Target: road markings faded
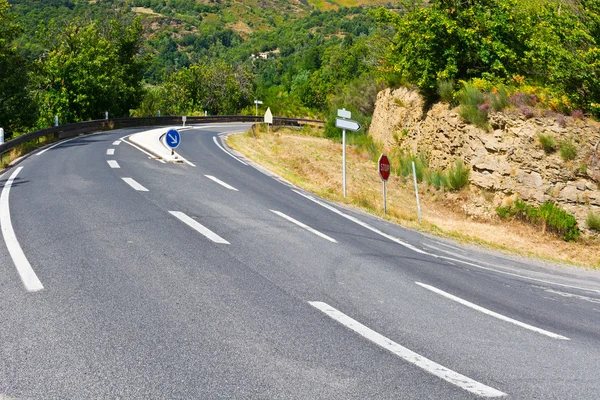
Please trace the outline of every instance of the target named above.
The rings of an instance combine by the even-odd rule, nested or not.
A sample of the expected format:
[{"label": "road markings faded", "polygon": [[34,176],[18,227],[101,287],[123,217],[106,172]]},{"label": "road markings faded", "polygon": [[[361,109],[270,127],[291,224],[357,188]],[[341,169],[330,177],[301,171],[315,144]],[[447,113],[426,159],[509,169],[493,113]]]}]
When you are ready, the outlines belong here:
[{"label": "road markings faded", "polygon": [[213,136],[213,140],[216,145],[224,152],[228,155],[244,165],[249,165],[243,161],[239,159],[235,156],[226,150],[219,144],[216,136]]},{"label": "road markings faded", "polygon": [[107,150],[106,154],[109,155],[114,155],[115,151],[115,149],[107,149]]},{"label": "road markings faded", "polygon": [[301,222],[281,212],[273,210],[270,210],[270,211],[283,218],[307,230],[312,233],[329,241],[334,243],[338,242],[334,239],[320,232]]},{"label": "road markings faded", "polygon": [[23,167],[18,167],[6,182],[0,195],[0,224],[5,243],[14,264],[27,291],[32,292],[40,291],[44,288],[31,266],[24,253],[19,243],[14,231],[11,220],[9,205],[9,196],[11,188],[16,177]]},{"label": "road markings faded", "polygon": [[418,285],[424,288],[440,295],[454,301],[480,312],[493,317],[526,329],[536,332],[554,339],[565,340],[571,340],[568,338],[551,332],[513,319],[482,307],[434,287],[429,285],[418,282],[414,282]]},{"label": "road markings faded", "polygon": [[343,325],[367,339],[385,349],[391,352],[404,360],[413,364],[427,372],[467,391],[482,397],[498,397],[505,396],[507,394],[485,385],[430,360],[425,357],[406,348],[386,337],[376,332],[334,308],[323,302],[314,301],[308,303]]},{"label": "road markings faded", "polygon": [[230,243],[218,235],[196,221],[185,214],[181,212],[175,211],[169,211],[169,213],[177,218],[193,229],[195,230],[210,240],[216,243],[223,244],[230,244]]},{"label": "road markings faded", "polygon": [[147,189],[143,186],[133,179],[128,177],[123,177],[122,179],[133,188],[138,191],[141,191],[148,192],[148,189]]},{"label": "road markings faded", "polygon": [[108,165],[112,168],[115,169],[121,168],[117,161],[113,160],[107,160]]},{"label": "road markings faded", "polygon": [[237,189],[230,185],[226,183],[211,175],[205,175],[205,177],[206,177],[217,183],[230,190],[237,191],[238,191]]}]

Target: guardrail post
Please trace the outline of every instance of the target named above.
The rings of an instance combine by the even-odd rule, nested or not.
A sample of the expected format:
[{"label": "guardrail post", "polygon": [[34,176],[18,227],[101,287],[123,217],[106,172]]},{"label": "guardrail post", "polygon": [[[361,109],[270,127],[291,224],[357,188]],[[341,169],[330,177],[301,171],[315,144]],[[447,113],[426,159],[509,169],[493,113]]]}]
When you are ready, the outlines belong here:
[{"label": "guardrail post", "polygon": [[55,127],[58,127],[59,125],[59,121],[58,116],[55,116]]},{"label": "guardrail post", "polygon": [[0,144],[3,144],[4,142],[4,129],[2,128],[0,128]]}]

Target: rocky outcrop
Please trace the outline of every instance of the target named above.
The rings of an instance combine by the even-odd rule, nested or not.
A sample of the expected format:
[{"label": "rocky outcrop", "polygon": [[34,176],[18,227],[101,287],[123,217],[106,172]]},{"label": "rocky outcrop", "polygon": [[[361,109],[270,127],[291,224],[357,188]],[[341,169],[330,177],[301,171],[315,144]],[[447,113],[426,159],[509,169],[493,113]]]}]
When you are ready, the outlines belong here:
[{"label": "rocky outcrop", "polygon": [[[432,168],[446,168],[458,157],[471,167],[469,204],[464,205],[469,214],[480,216],[493,216],[493,211],[496,206],[518,198],[535,203],[551,200],[574,214],[583,228],[589,210],[600,214],[600,148],[600,124],[590,120],[581,120],[554,114],[529,118],[517,110],[509,110],[490,114],[490,130],[484,130],[466,122],[459,116],[458,109],[451,109],[448,104],[439,103],[424,111],[424,102],[417,92],[405,88],[394,90],[388,89],[379,93],[375,110],[369,132],[372,137],[390,150],[397,146],[412,153],[427,152]],[[539,141],[539,134],[552,136],[559,147],[562,141],[572,141],[577,149],[577,156],[572,160],[564,162],[559,151],[549,154],[545,153]]]}]

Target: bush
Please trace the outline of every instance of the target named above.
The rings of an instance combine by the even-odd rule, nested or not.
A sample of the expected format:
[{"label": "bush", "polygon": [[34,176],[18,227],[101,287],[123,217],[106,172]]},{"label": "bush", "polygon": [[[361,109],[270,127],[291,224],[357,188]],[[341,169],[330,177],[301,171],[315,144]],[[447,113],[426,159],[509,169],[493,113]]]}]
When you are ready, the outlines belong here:
[{"label": "bush", "polygon": [[467,186],[470,173],[470,171],[464,164],[463,160],[456,160],[454,166],[450,168],[447,172],[447,179],[448,187],[452,190],[457,191]]},{"label": "bush", "polygon": [[425,174],[425,181],[434,187],[438,190],[442,189],[449,186],[448,183],[448,179],[446,175],[440,169],[435,171],[430,171]]},{"label": "bush", "polygon": [[547,154],[553,153],[554,152],[556,148],[556,144],[554,138],[550,135],[545,135],[540,133],[539,135],[538,133],[538,138],[544,150]]},{"label": "bush", "polygon": [[492,106],[495,111],[500,111],[508,107],[510,104],[508,93],[505,87],[502,86],[498,88],[497,92],[490,94],[490,98]]},{"label": "bush", "polygon": [[485,96],[480,90],[470,85],[465,85],[465,87],[459,92],[458,99],[461,106],[459,112],[462,118],[471,123],[482,128],[487,129],[488,125],[488,118],[489,104],[485,103]]},{"label": "bush", "polygon": [[597,215],[591,212],[590,211],[587,217],[586,222],[586,223],[589,229],[594,230],[600,232],[600,215]]},{"label": "bush", "polygon": [[392,170],[397,176],[407,177],[413,174],[412,166],[412,162],[416,163],[415,164],[415,169],[418,183],[422,181],[425,175],[428,168],[428,158],[425,153],[421,153],[417,156],[408,153],[400,152],[396,153],[394,157],[396,161],[392,164],[397,167],[392,166]]},{"label": "bush", "polygon": [[564,162],[571,160],[575,159],[575,158],[577,154],[577,148],[573,140],[572,139],[569,139],[562,141],[560,145],[560,154]]},{"label": "bush", "polygon": [[437,92],[439,96],[440,101],[448,103],[454,103],[454,80],[439,80],[437,83]]},{"label": "bush", "polygon": [[575,217],[563,209],[548,201],[538,207],[528,204],[520,200],[518,200],[511,205],[503,207],[499,207],[495,210],[502,219],[515,218],[527,222],[533,225],[541,226],[543,232],[548,231],[555,233],[560,236],[566,241],[573,241],[578,239],[580,234]]}]

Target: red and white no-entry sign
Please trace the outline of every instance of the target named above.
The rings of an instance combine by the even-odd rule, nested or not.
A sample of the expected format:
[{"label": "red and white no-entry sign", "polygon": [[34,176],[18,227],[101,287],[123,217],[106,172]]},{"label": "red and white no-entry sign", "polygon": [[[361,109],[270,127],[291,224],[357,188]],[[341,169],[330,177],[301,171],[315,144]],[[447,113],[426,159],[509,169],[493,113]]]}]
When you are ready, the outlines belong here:
[{"label": "red and white no-entry sign", "polygon": [[389,177],[391,171],[390,162],[386,154],[381,154],[381,155],[378,162],[378,171],[383,181],[387,181]]}]

